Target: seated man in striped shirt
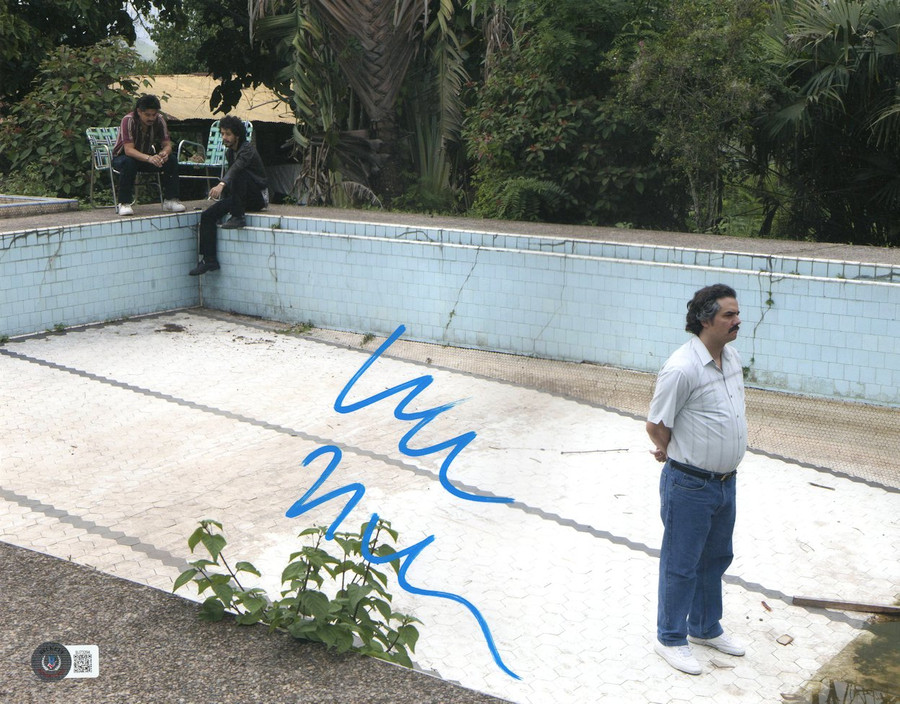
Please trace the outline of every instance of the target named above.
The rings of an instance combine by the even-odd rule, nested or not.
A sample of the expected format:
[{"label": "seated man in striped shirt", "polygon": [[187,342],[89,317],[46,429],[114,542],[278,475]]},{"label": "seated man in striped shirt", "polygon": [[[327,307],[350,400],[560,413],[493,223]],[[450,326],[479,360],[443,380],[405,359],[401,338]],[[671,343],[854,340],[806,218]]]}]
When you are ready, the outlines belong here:
[{"label": "seated man in striped shirt", "polygon": [[164,195],[163,210],[176,213],[184,212],[186,207],[179,201],[178,163],[172,156],[173,148],[166,121],[162,113],[159,98],[154,95],[142,95],[137,101],[135,109],[123,117],[113,151],[113,167],[120,173],[117,212],[121,216],[133,215],[134,187],[138,171],[161,172]]}]

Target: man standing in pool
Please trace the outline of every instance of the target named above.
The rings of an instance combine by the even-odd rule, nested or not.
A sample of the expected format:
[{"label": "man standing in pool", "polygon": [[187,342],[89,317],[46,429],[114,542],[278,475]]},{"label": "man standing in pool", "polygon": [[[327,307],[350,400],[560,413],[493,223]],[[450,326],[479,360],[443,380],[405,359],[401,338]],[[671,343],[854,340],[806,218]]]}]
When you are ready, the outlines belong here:
[{"label": "man standing in pool", "polygon": [[663,466],[660,483],[661,513],[664,529],[660,560],[656,651],[670,666],[689,674],[700,674],[702,670],[687,641],[701,644],[736,657],[744,655],[744,647],[726,635],[720,623],[722,616],[722,577],[733,558],[732,537],[735,520],[736,470],[745,452],[747,440],[742,363],[738,352],[727,344],[736,339],[740,324],[739,308],[734,289],[718,283],[698,290],[687,306],[686,330],[695,335],[669,357],[660,371],[645,427],[656,448],[650,452]]}]

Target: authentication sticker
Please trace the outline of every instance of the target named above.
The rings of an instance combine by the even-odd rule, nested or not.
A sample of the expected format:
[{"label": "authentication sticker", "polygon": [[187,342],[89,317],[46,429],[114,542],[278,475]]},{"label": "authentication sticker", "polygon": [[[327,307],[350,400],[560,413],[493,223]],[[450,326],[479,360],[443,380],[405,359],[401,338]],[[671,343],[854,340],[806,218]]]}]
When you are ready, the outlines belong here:
[{"label": "authentication sticker", "polygon": [[53,642],[45,642],[36,648],[32,655],[31,664],[36,675],[46,681],[61,680],[68,675],[71,665],[71,657],[67,648],[63,645]]},{"label": "authentication sticker", "polygon": [[46,681],[54,681],[66,678],[90,678],[99,676],[99,645],[64,645],[54,642],[46,642],[37,647],[32,655],[31,661],[32,669],[39,678]]},{"label": "authentication sticker", "polygon": [[68,678],[87,678],[99,676],[99,647],[96,645],[65,645],[70,654],[72,663]]}]

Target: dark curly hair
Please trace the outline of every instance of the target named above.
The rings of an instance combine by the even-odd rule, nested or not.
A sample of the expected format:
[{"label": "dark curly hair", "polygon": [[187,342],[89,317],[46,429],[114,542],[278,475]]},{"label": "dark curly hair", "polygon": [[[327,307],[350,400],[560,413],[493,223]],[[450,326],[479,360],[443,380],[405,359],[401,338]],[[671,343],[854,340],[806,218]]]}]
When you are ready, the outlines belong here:
[{"label": "dark curly hair", "polygon": [[720,308],[718,301],[722,298],[737,298],[736,293],[734,289],[724,284],[715,284],[698,290],[687,304],[686,326],[685,330],[699,336],[703,328],[702,323],[715,317]]},{"label": "dark curly hair", "polygon": [[220,129],[226,129],[233,133],[238,138],[238,148],[246,141],[246,128],[244,122],[236,116],[232,115],[227,115],[221,119],[219,125]]}]

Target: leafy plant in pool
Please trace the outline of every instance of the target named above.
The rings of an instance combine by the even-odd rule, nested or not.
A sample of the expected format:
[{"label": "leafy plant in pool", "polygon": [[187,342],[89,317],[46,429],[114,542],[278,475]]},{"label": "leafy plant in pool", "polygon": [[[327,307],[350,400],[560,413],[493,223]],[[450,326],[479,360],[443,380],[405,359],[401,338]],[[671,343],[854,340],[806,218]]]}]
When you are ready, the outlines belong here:
[{"label": "leafy plant in pool", "polygon": [[[236,622],[243,625],[263,623],[274,629],[284,630],[299,639],[323,643],[342,652],[352,650],[411,667],[410,653],[414,651],[419,634],[414,617],[393,611],[387,575],[362,558],[362,541],[367,525],[362,525],[358,534],[336,532],[332,541],[342,549],[339,556],[332,555],[322,546],[327,528],[319,526],[304,530],[299,535],[311,542],[292,554],[281,576],[282,589],[280,598],[273,599],[260,587],[244,587],[240,575],[260,577],[259,571],[249,562],[237,561],[232,568],[223,553],[227,543],[221,522],[205,519],[187,540],[191,552],[201,545],[210,557],[196,560],[175,580],[173,591],[193,581],[200,595],[212,591],[200,607],[200,619],[220,622],[228,612],[234,614]],[[387,521],[379,520],[367,550],[381,558],[397,551],[385,539],[396,545],[398,535]]]}]

